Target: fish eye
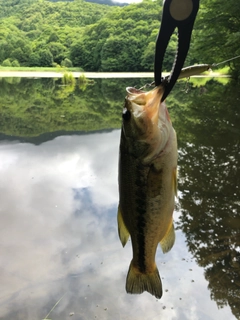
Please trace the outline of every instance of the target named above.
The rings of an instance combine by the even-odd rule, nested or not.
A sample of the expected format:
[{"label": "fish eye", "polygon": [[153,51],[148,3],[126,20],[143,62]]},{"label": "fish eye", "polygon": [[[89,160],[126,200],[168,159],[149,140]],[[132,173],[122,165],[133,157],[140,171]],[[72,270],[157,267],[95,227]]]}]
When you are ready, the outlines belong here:
[{"label": "fish eye", "polygon": [[131,116],[131,112],[125,108],[123,110],[122,116],[123,120],[127,121],[130,120]]}]

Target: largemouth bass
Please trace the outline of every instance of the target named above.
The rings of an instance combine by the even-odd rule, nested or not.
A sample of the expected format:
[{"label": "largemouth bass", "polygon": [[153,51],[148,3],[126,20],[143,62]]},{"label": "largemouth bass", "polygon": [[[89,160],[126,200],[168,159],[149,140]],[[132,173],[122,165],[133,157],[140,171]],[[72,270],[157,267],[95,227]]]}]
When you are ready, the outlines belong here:
[{"label": "largemouth bass", "polygon": [[118,231],[121,242],[124,248],[130,234],[133,254],[126,281],[126,291],[133,294],[147,291],[157,298],[162,298],[162,288],[161,279],[155,261],[156,250],[159,242],[164,253],[171,249],[175,240],[175,235],[173,223],[173,215],[177,185],[177,143],[176,134],[173,128],[165,102],[161,103],[161,98],[165,89],[161,85],[148,92],[128,87],[123,112],[123,119],[120,144],[119,169],[119,196],[118,219]]}]

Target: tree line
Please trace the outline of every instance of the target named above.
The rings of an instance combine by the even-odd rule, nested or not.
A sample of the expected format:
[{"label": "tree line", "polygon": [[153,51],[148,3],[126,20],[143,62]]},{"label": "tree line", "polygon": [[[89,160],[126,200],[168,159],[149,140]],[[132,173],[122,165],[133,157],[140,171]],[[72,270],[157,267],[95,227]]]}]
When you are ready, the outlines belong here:
[{"label": "tree line", "polygon": [[[105,5],[76,0],[71,2],[52,2],[44,0],[0,0],[0,65],[5,66],[15,66],[48,67],[52,66],[79,67],[86,71],[152,71],[154,58],[156,37],[160,26],[162,11],[162,0],[143,0],[143,2],[122,7]],[[226,1],[222,0],[202,0],[201,5],[194,29],[190,51],[187,59],[186,64],[201,63],[214,63],[231,57],[240,54],[240,21],[238,12],[240,12],[240,3],[233,0]],[[177,45],[177,34],[174,34],[170,41],[164,64],[164,70],[170,71],[173,62]],[[236,59],[231,65],[235,73],[238,73],[240,63]]]}]

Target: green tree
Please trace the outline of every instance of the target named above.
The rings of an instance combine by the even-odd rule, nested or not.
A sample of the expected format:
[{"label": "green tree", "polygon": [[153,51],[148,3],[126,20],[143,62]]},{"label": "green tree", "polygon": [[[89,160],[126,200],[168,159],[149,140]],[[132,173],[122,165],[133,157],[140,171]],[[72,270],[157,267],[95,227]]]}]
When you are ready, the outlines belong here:
[{"label": "green tree", "polygon": [[56,42],[54,43],[59,42],[59,38],[57,34],[54,32],[52,32],[47,41],[48,43],[52,42]]},{"label": "green tree", "polygon": [[53,63],[53,56],[51,52],[47,49],[42,49],[37,53],[39,53],[40,61],[40,66],[45,67],[51,67]]},{"label": "green tree", "polygon": [[66,47],[60,43],[56,42],[49,42],[47,46],[53,57],[54,62],[60,64],[62,60],[66,57]]},{"label": "green tree", "polygon": [[22,46],[20,45],[12,51],[11,56],[12,59],[17,59],[20,63],[24,64],[25,63],[29,64],[28,63],[31,52],[31,47],[27,45],[28,46],[24,45]]},{"label": "green tree", "polygon": [[[240,7],[240,2],[233,0],[205,0],[201,2],[201,7],[196,21],[192,39],[192,44],[190,54],[192,61],[200,63],[217,63],[235,56],[240,55],[240,45],[239,47],[240,39],[240,21],[239,17]],[[240,60],[235,60],[229,64],[236,72],[239,76],[240,72]]]},{"label": "green tree", "polygon": [[155,48],[155,43],[151,41],[145,49],[142,55],[141,60],[141,65],[145,72],[146,71],[153,71],[154,67]]},{"label": "green tree", "polygon": [[30,55],[29,60],[29,65],[30,67],[34,67],[41,66],[40,56],[38,52],[34,52]]},{"label": "green tree", "polygon": [[19,67],[20,65],[17,59],[16,59],[12,61],[12,67]]},{"label": "green tree", "polygon": [[238,82],[231,80],[226,86],[212,80],[203,88],[194,88],[190,82],[188,95],[183,93],[184,83],[179,82],[170,96],[168,103],[171,107],[170,113],[173,117],[173,124],[178,134],[179,158],[179,187],[181,214],[178,227],[184,231],[189,250],[199,265],[204,268],[205,277],[209,284],[208,288],[211,294],[211,299],[216,301],[219,308],[228,304],[236,318],[240,319],[240,306],[238,302],[240,297],[240,258],[239,248],[240,242],[240,221],[239,216],[240,204],[238,200],[240,196],[240,164],[239,135],[235,133],[239,132],[240,113],[239,104],[240,94]]},{"label": "green tree", "polygon": [[63,60],[62,59],[61,66],[63,67],[67,67],[68,68],[72,67],[72,63],[70,59],[66,58]]},{"label": "green tree", "polygon": [[133,36],[128,37],[124,37],[124,35],[117,37],[111,36],[105,43],[102,48],[101,57],[101,67],[103,71],[137,71],[141,68],[140,63],[141,53],[141,49],[139,41]]},{"label": "green tree", "polygon": [[11,59],[6,59],[2,62],[2,66],[7,67],[11,67],[12,65],[11,61],[9,60]]},{"label": "green tree", "polygon": [[[42,50],[46,50],[52,54],[54,62],[60,64],[66,57],[71,59],[73,66],[79,66],[88,71],[110,70],[133,71],[142,71],[152,70],[152,58],[155,52],[154,45],[160,24],[162,8],[162,0],[153,1],[145,0],[137,4],[132,4],[122,7],[113,7],[90,3],[81,0],[69,2],[56,1],[56,2],[37,0],[10,0],[8,1],[0,1],[0,16],[1,20],[0,31],[0,63],[7,59],[18,59],[21,65],[36,65],[39,60],[32,52],[40,54]],[[240,21],[239,17],[240,7],[240,2],[233,0],[200,0],[201,6],[194,27],[190,50],[185,64],[202,63],[216,63],[240,54]],[[170,71],[177,47],[177,36],[173,35],[167,50],[163,67],[165,71]],[[231,70],[237,77],[240,73],[240,59],[230,63]],[[46,63],[50,65],[50,54],[47,59],[43,59],[39,64]],[[114,46],[120,49],[118,51],[114,50]]]},{"label": "green tree", "polygon": [[96,43],[95,43],[89,39],[84,38],[86,39],[82,39],[75,43],[70,47],[70,58],[74,66],[83,68],[84,70],[93,71],[97,71],[96,65],[94,65],[94,56]]}]

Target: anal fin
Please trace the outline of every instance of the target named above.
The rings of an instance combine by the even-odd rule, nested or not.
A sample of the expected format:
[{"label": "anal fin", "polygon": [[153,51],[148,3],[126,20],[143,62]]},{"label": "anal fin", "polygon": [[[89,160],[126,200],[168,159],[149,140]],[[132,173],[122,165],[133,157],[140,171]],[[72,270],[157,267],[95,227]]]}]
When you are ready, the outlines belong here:
[{"label": "anal fin", "polygon": [[164,237],[160,242],[160,245],[162,249],[163,253],[166,253],[171,250],[174,244],[175,240],[175,232],[173,222],[172,222],[169,227],[167,232]]},{"label": "anal fin", "polygon": [[120,205],[118,208],[117,220],[118,222],[118,231],[119,237],[123,247],[124,247],[127,242],[129,237],[129,233],[125,225],[123,220],[122,215],[120,208]]}]

